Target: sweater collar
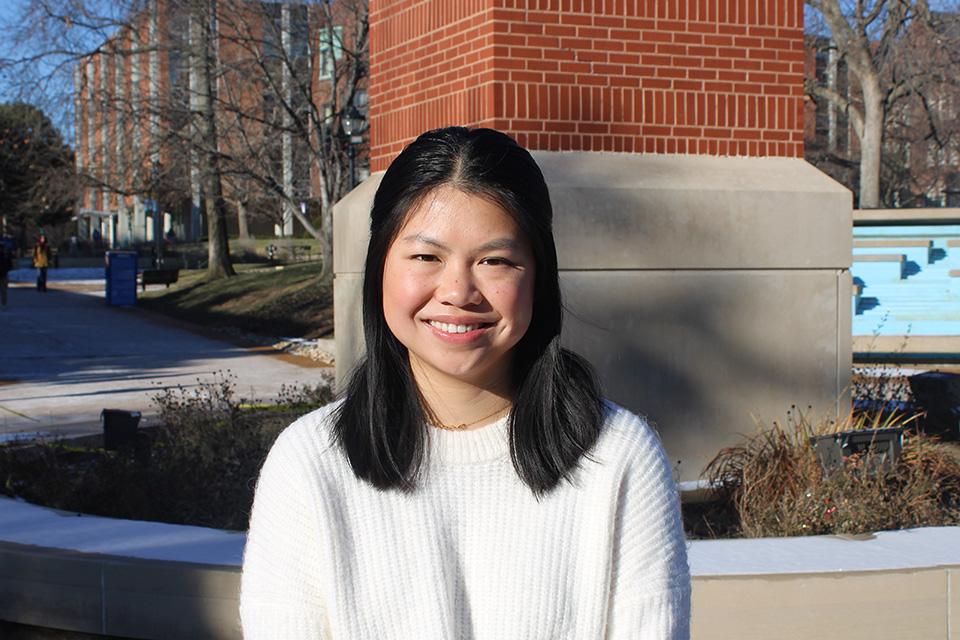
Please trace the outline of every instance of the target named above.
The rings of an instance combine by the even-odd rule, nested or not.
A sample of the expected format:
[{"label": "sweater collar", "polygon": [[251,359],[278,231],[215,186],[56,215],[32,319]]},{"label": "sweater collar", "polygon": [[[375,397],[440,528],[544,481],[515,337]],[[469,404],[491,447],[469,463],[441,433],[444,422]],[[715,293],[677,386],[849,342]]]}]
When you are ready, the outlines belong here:
[{"label": "sweater collar", "polygon": [[444,465],[472,463],[490,461],[509,456],[509,414],[479,429],[463,431],[451,431],[428,426],[431,451],[431,462]]}]

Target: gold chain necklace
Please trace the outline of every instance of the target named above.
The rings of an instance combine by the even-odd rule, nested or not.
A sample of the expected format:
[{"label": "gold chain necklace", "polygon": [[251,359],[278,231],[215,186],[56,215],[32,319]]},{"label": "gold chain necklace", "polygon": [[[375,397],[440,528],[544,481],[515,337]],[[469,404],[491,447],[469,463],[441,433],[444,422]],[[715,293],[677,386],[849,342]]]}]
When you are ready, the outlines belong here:
[{"label": "gold chain necklace", "polygon": [[447,425],[438,419],[431,409],[427,408],[428,422],[433,426],[444,430],[457,431],[462,431],[468,427],[488,419],[498,414],[511,407],[513,403],[509,402],[507,404],[490,414],[470,422],[451,425]]}]

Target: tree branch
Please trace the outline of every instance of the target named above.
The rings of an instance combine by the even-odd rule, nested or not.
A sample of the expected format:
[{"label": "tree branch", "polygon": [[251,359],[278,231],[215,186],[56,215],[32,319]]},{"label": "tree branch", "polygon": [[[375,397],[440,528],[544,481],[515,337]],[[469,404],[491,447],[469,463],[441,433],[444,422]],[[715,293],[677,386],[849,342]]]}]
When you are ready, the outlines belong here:
[{"label": "tree branch", "polygon": [[808,81],[805,85],[805,92],[815,100],[817,97],[825,99],[837,106],[847,114],[851,121],[858,139],[862,139],[863,134],[864,120],[860,109],[844,96],[836,91],[824,86],[816,84]]}]

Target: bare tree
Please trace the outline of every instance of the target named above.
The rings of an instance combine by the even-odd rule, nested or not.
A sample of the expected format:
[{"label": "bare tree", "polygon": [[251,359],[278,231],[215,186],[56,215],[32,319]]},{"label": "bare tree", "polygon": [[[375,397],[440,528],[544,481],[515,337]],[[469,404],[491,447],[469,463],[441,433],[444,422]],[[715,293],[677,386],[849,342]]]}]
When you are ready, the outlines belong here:
[{"label": "bare tree", "polygon": [[[365,107],[363,97],[368,65],[368,24],[366,0],[317,1],[292,4],[249,3],[244,0],[221,0],[221,90],[218,95],[217,111],[224,123],[223,170],[228,182],[240,182],[266,196],[271,196],[280,201],[284,220],[296,219],[310,235],[321,241],[324,278],[332,277],[332,207],[351,187],[348,167],[352,141],[341,132],[341,121],[358,106]],[[305,194],[314,193],[320,220],[318,226],[308,217]],[[262,90],[262,95],[250,91],[251,86]]]},{"label": "bare tree", "polygon": [[807,6],[816,12],[812,19],[821,19],[830,36],[821,40],[827,47],[835,47],[836,53],[856,80],[858,96],[837,91],[835,86],[807,80],[806,92],[814,99],[827,100],[848,115],[860,146],[859,169],[859,207],[864,208],[880,207],[882,154],[884,133],[891,111],[898,102],[915,91],[919,83],[920,67],[904,53],[905,33],[911,24],[929,20],[930,11],[926,0],[858,0],[851,2],[840,0],[805,0]]},{"label": "bare tree", "polygon": [[[44,99],[66,105],[75,82],[96,99],[75,106],[76,130],[89,137],[76,146],[97,151],[78,155],[78,166],[89,186],[134,199],[134,210],[143,209],[138,203],[165,188],[178,188],[187,193],[195,211],[203,201],[208,215],[209,265],[211,278],[231,274],[225,219],[225,197],[237,202],[238,214],[263,208],[264,202],[276,202],[281,230],[289,233],[294,218],[322,245],[324,277],[332,276],[332,206],[351,187],[347,167],[353,148],[341,131],[341,120],[363,101],[368,51],[367,0],[352,0],[272,3],[243,0],[69,0],[28,0],[23,17],[12,31],[10,54],[0,61],[0,72],[41,69],[46,76]],[[98,139],[115,141],[118,152],[111,155]],[[58,77],[73,79],[57,84]],[[319,211],[319,221],[309,215]]]},{"label": "bare tree", "polygon": [[230,259],[226,222],[226,215],[220,171],[220,148],[214,109],[214,94],[211,70],[214,63],[214,51],[218,5],[217,0],[187,0],[187,7],[189,19],[190,66],[192,84],[196,90],[194,103],[196,110],[192,115],[194,134],[191,139],[199,146],[195,155],[202,181],[207,213],[208,243],[208,277],[215,278],[235,275]]},{"label": "bare tree", "polygon": [[[12,85],[36,104],[56,105],[64,129],[74,132],[78,174],[87,187],[100,194],[102,201],[94,201],[94,207],[125,209],[128,197],[133,199],[133,216],[143,222],[148,202],[176,189],[180,172],[188,165],[182,156],[195,140],[208,149],[215,141],[215,133],[204,127],[203,112],[180,108],[175,86],[161,76],[161,68],[173,63],[171,55],[179,46],[168,15],[182,8],[197,12],[199,4],[207,4],[205,15],[212,12],[213,4],[199,0],[123,0],[107,2],[100,0],[30,0],[23,4],[18,18],[5,26],[8,45],[0,62],[0,73],[22,80]],[[210,233],[209,270],[213,277],[232,274],[225,233]],[[210,189],[216,181],[216,154],[200,155]],[[163,232],[155,219],[154,234]],[[154,216],[160,216],[159,206],[154,206]],[[210,40],[209,29],[201,32]],[[195,128],[205,135],[192,135]]]}]

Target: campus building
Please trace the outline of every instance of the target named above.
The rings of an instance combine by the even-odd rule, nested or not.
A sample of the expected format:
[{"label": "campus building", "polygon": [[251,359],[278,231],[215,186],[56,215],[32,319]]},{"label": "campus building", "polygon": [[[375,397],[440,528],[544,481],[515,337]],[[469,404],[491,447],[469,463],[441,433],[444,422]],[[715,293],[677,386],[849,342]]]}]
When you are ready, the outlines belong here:
[{"label": "campus building", "polygon": [[[196,240],[207,233],[198,153],[203,151],[195,126],[201,92],[191,65],[199,51],[188,13],[174,0],[152,0],[95,53],[76,66],[74,75],[76,155],[77,170],[88,179],[80,201],[81,235],[99,231],[110,246],[125,246],[154,239],[156,233],[173,233],[180,239]],[[212,46],[211,92],[218,138],[218,162],[231,229],[243,236],[249,232],[290,236],[295,232],[293,207],[314,211],[321,186],[313,149],[323,146],[319,124],[331,117],[331,89],[337,64],[342,58],[342,27],[324,28],[328,24],[315,8],[298,2],[245,2],[219,3],[220,12],[211,18]],[[355,104],[365,107],[365,88],[358,91]]]},{"label": "campus building", "polygon": [[[892,97],[884,130],[883,154],[884,160],[881,178],[882,200],[890,207],[960,207],[960,127],[956,122],[960,106],[960,90],[951,82],[944,81],[953,65],[944,43],[957,41],[960,23],[956,14],[934,13],[932,30],[912,22],[897,43],[902,55],[921,61],[914,70],[883,71],[881,81],[888,84]],[[844,108],[824,98],[809,98],[805,108],[804,140],[807,159],[836,179],[857,191],[860,147],[852,119]],[[828,37],[807,36],[804,76],[807,81],[829,89],[860,109],[862,105],[859,81]]]}]

